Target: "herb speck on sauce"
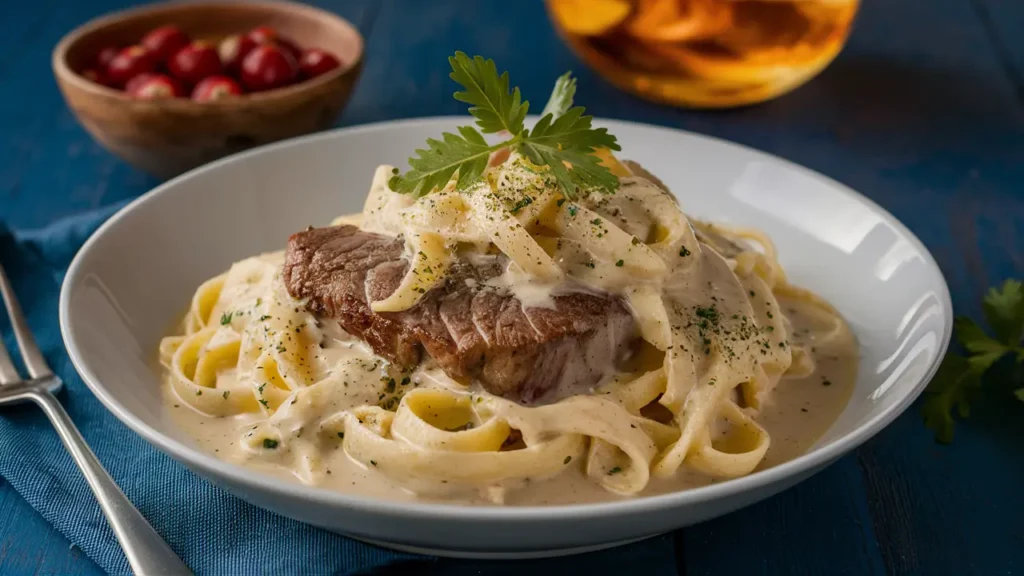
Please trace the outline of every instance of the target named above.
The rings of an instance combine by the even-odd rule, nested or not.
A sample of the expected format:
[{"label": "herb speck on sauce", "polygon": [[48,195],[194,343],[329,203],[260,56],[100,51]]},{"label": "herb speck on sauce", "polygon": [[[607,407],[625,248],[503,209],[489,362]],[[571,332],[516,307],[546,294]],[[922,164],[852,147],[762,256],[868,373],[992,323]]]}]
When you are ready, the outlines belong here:
[{"label": "herb speck on sauce", "polygon": [[276,449],[278,445],[278,441],[274,439],[268,438],[263,439],[263,447],[266,449]]}]

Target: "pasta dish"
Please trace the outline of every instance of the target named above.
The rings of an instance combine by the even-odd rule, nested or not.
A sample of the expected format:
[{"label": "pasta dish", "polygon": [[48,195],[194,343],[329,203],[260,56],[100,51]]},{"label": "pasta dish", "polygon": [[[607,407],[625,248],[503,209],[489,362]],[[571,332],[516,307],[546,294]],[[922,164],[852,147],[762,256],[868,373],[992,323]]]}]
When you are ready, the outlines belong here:
[{"label": "pasta dish", "polygon": [[[159,345],[168,402],[176,419],[219,457],[345,491],[399,498],[507,504],[579,502],[657,493],[744,475],[800,454],[839,416],[853,387],[857,345],[846,323],[826,301],[789,283],[770,240],[758,231],[688,218],[666,186],[636,163],[617,159],[614,146],[589,146],[586,159],[544,165],[527,145],[490,146],[477,166],[464,165],[439,183],[408,194],[404,189],[422,165],[402,176],[391,166],[378,166],[362,211],[292,235],[285,250],[244,259],[198,287],[182,325]],[[614,181],[566,188],[566,175],[594,166]]]}]

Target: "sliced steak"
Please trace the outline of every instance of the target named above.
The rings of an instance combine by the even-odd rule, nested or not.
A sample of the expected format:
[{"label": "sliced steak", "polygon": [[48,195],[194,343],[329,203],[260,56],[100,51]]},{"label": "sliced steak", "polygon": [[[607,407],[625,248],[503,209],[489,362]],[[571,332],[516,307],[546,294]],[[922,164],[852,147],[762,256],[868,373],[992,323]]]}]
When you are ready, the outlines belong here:
[{"label": "sliced steak", "polygon": [[486,286],[485,281],[501,274],[505,265],[499,257],[472,263],[462,260],[453,265],[444,283],[427,293],[418,305],[406,311],[374,313],[367,303],[385,298],[397,289],[408,268],[403,240],[360,231],[354,226],[337,226],[297,232],[289,240],[283,272],[286,288],[294,298],[307,300],[307,308],[316,314],[337,319],[343,329],[367,342],[379,355],[409,370],[417,366],[424,349],[450,377],[465,383],[477,380],[489,392],[526,404],[553,401],[597,385],[628,353],[638,336],[632,316],[618,298],[582,292],[570,292],[553,296],[554,308],[524,308],[520,301],[503,289]]}]

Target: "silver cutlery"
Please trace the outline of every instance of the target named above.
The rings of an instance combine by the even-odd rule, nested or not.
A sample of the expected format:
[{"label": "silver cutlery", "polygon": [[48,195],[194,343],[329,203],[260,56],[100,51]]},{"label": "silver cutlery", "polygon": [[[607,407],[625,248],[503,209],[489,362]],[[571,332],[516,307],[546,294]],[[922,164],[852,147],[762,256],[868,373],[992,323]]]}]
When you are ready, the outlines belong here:
[{"label": "silver cutlery", "polygon": [[62,406],[54,396],[64,384],[48,367],[28,327],[11,285],[1,265],[0,267],[0,289],[29,378],[21,378],[1,340],[0,343],[0,405],[29,401],[36,403],[46,414],[94,493],[134,572],[138,575],[174,575],[191,574],[190,570],[175,554],[161,537],[127,498],[98,460]]}]

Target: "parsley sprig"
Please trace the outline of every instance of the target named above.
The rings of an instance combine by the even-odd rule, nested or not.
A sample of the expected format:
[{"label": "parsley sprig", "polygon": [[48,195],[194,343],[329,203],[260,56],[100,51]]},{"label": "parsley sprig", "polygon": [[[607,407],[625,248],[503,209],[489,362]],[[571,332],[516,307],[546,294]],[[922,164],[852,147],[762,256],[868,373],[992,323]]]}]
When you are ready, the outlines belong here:
[{"label": "parsley sprig", "polygon": [[548,114],[552,114],[556,118],[566,113],[572,105],[576,90],[576,79],[571,77],[571,72],[567,72],[556,80],[556,83],[547,103],[541,113],[542,117]]},{"label": "parsley sprig", "polygon": [[[476,126],[460,126],[457,133],[443,133],[441,139],[427,139],[427,149],[416,149],[416,155],[408,160],[412,169],[403,174],[396,173],[389,181],[390,188],[397,192],[422,196],[445,186],[457,172],[457,187],[464,188],[482,179],[490,153],[506,147],[521,154],[535,165],[548,167],[566,198],[575,198],[580,191],[591,190],[613,193],[618,188],[618,179],[591,153],[600,148],[620,150],[615,137],[602,128],[592,128],[592,116],[585,116],[583,107],[571,107],[576,83],[568,73],[560,78],[541,118],[531,131],[524,124],[530,102],[522,100],[519,88],[511,89],[507,72],[499,74],[493,60],[477,56],[471,58],[460,51],[448,59],[452,69],[450,77],[464,88],[454,94],[455,99],[471,105],[469,113],[476,118]],[[482,134],[506,132],[512,137],[497,144],[488,144]]]},{"label": "parsley sprig", "polygon": [[[971,400],[982,389],[983,377],[987,370],[1008,355],[1012,355],[1016,362],[1024,363],[1024,287],[1018,280],[1007,280],[999,289],[991,288],[983,299],[983,311],[986,322],[992,330],[994,337],[989,336],[982,327],[968,317],[957,317],[954,326],[956,338],[968,353],[966,357],[953,353],[947,354],[935,376],[927,388],[921,410],[926,425],[934,431],[936,440],[945,444],[952,441],[955,421],[953,416],[954,412],[961,418],[969,417]],[[1017,389],[1014,393],[1017,398],[1024,401],[1024,387]]]}]

